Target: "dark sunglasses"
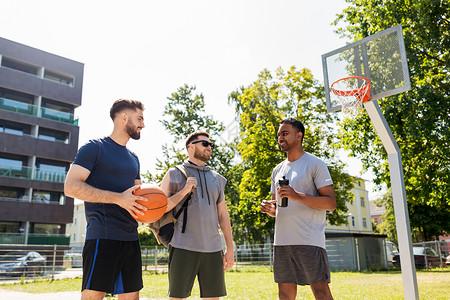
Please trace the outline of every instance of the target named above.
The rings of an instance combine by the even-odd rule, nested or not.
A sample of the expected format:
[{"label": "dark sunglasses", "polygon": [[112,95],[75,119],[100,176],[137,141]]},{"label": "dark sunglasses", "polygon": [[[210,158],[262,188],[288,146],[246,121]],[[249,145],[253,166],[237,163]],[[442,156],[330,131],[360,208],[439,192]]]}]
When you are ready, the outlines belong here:
[{"label": "dark sunglasses", "polygon": [[214,149],[215,147],[216,146],[212,143],[205,140],[199,140],[194,142],[193,142],[190,144],[202,143],[203,147],[206,147],[211,146],[211,149]]}]

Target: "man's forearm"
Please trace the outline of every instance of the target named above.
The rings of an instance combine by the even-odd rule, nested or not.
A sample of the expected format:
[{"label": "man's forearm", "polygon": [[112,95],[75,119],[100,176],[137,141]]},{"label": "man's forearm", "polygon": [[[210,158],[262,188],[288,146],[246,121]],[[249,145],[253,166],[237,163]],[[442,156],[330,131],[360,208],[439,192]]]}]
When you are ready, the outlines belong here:
[{"label": "man's forearm", "polygon": [[299,193],[298,197],[295,199],[299,202],[316,209],[333,211],[336,207],[336,200],[328,196],[313,196],[302,193]]},{"label": "man's forearm", "polygon": [[219,218],[219,224],[225,240],[226,248],[227,246],[227,251],[234,251],[234,247],[232,235],[231,225],[228,213],[224,214],[222,214]]},{"label": "man's forearm", "polygon": [[186,195],[190,192],[188,189],[184,188],[175,194],[168,198],[168,202],[166,212],[172,210]]},{"label": "man's forearm", "polygon": [[100,203],[117,203],[122,195],[119,193],[103,190],[93,187],[85,182],[83,181],[73,181],[65,184],[64,190],[66,195],[70,197],[79,199],[87,202]]}]

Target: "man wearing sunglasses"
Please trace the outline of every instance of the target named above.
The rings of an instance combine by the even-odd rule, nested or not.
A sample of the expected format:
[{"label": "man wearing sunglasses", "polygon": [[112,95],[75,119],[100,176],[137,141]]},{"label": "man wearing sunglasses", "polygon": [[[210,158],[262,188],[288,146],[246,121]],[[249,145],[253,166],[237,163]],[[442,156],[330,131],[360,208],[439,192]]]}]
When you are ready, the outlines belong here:
[{"label": "man wearing sunglasses", "polygon": [[[186,178],[177,167],[170,169],[165,175],[161,183],[162,188],[168,196],[168,210],[173,209],[179,211],[182,205],[181,200],[188,194],[192,192],[191,198],[188,202],[187,214],[182,213],[175,224],[174,234],[169,249],[169,299],[183,299],[190,296],[195,277],[197,276],[202,298],[215,299],[226,296],[226,292],[224,276],[224,270],[230,269],[234,263],[234,249],[230,221],[225,201],[224,190],[226,179],[205,164],[210,160],[214,147],[209,138],[209,133],[202,131],[198,131],[191,134],[186,140],[186,147],[188,154],[188,161],[182,165],[188,170],[192,177]],[[219,230],[219,226],[222,231],[226,246],[226,250],[223,254],[222,240]]]}]

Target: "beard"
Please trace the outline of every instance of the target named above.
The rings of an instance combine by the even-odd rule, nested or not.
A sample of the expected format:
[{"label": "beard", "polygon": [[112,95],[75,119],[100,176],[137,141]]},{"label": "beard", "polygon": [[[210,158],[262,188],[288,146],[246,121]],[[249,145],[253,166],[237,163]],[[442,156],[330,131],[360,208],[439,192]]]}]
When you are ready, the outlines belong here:
[{"label": "beard", "polygon": [[130,121],[129,120],[125,128],[126,133],[133,139],[135,140],[139,140],[140,138],[140,132],[138,132],[137,128],[132,125]]},{"label": "beard", "polygon": [[197,149],[196,149],[194,153],[194,158],[198,159],[204,162],[206,162],[210,160],[210,156],[212,155],[203,152]]}]

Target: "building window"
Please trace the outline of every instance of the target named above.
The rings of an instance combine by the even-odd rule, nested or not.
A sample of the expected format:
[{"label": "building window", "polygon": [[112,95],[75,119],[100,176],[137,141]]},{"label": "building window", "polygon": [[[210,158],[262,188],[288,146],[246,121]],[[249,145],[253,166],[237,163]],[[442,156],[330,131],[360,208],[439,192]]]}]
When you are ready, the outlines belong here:
[{"label": "building window", "polygon": [[61,225],[55,224],[48,224],[36,223],[32,223],[31,226],[31,232],[37,234],[61,234]]},{"label": "building window", "polygon": [[0,168],[3,168],[15,170],[21,170],[23,165],[23,161],[21,160],[10,158],[6,158],[0,157]]},{"label": "building window", "polygon": [[355,220],[355,216],[352,216],[351,218],[352,222],[351,220],[352,224],[352,227],[355,227],[356,225]]},{"label": "building window", "polygon": [[65,75],[52,71],[46,69],[44,72],[44,78],[49,80],[57,82],[63,84],[71,86],[73,86],[73,77],[69,76],[70,75]]},{"label": "building window", "polygon": [[360,198],[361,206],[361,207],[365,207],[365,201],[364,197],[362,197]]},{"label": "building window", "polygon": [[0,233],[19,233],[20,231],[20,222],[0,222]]},{"label": "building window", "polygon": [[4,133],[22,136],[25,135],[29,135],[31,131],[31,126],[29,125],[13,122],[4,120],[0,120],[0,133],[2,132]]},{"label": "building window", "polygon": [[6,57],[2,57],[1,66],[7,68],[22,72],[23,72],[34,75],[38,75],[38,67],[28,64],[14,60],[10,59]]},{"label": "building window", "polygon": [[40,126],[39,131],[38,138],[44,140],[55,142],[62,142],[68,144],[69,142],[69,133],[67,132],[60,131],[41,127]]},{"label": "building window", "polygon": [[362,218],[363,228],[367,228],[367,219],[366,218]]},{"label": "building window", "polygon": [[72,123],[74,122],[73,107],[69,105],[65,105],[43,97],[42,101],[42,105],[41,110],[40,117],[47,119],[59,121],[59,122]]},{"label": "building window", "polygon": [[73,237],[73,241],[77,240],[76,239],[76,234],[74,232]]},{"label": "building window", "polygon": [[4,153],[0,153],[0,176],[12,177],[29,178],[31,173],[29,168],[23,166],[27,165],[28,158],[21,157],[17,155],[12,155]]},{"label": "building window", "polygon": [[358,182],[358,186],[360,187],[361,186],[361,182],[359,180]]},{"label": "building window", "polygon": [[16,188],[12,187],[0,186],[0,200],[5,201],[29,201],[29,196],[26,191],[25,188]]},{"label": "building window", "polygon": [[37,116],[37,109],[34,105],[34,96],[32,95],[0,88],[0,109],[2,110],[9,111],[36,116]]},{"label": "building window", "polygon": [[0,88],[0,98],[14,100],[28,104],[34,104],[34,102],[35,96],[33,95],[20,92],[3,88]]},{"label": "building window", "polygon": [[58,192],[41,190],[34,190],[33,193],[32,201],[34,202],[46,204],[59,204],[63,205],[65,201],[65,197],[63,193],[62,192]]}]

